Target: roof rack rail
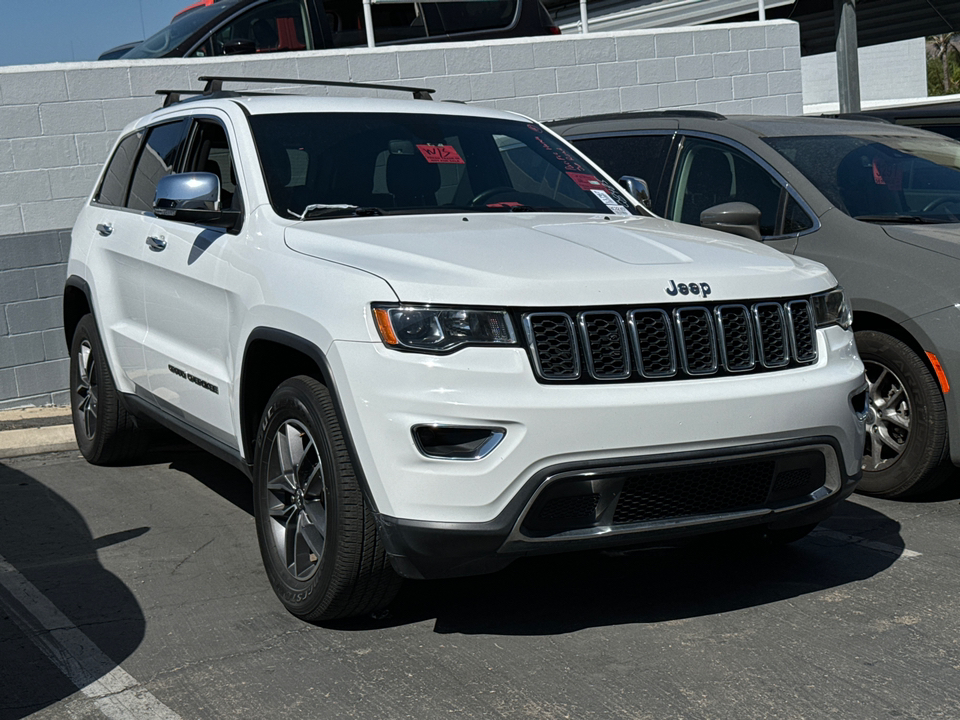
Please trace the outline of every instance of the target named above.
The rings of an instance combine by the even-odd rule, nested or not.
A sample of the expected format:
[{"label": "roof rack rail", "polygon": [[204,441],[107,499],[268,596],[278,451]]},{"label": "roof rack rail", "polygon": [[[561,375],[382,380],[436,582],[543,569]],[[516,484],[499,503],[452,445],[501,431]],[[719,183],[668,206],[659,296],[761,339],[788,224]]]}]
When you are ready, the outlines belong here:
[{"label": "roof rack rail", "polygon": [[165,96],[163,108],[181,102],[184,95],[211,97],[215,96],[236,97],[242,95],[265,95],[270,93],[242,91],[244,92],[223,91],[223,82],[253,83],[344,87],[378,90],[388,90],[412,93],[414,99],[431,100],[435,89],[417,87],[382,84],[283,78],[269,78],[230,76],[200,76],[198,80],[205,83],[203,90],[157,90],[155,94]]},{"label": "roof rack rail", "polygon": [[545,124],[550,126],[580,122],[588,122],[636,118],[693,118],[715,120],[727,120],[726,116],[712,111],[696,110],[673,110],[645,111],[631,111],[619,113],[608,113],[578,117],[574,117],[551,121]]},{"label": "roof rack rail", "polygon": [[824,113],[819,116],[822,118],[860,121],[867,122],[872,122],[892,124],[890,120],[870,114],[870,110],[862,110],[858,113]]}]

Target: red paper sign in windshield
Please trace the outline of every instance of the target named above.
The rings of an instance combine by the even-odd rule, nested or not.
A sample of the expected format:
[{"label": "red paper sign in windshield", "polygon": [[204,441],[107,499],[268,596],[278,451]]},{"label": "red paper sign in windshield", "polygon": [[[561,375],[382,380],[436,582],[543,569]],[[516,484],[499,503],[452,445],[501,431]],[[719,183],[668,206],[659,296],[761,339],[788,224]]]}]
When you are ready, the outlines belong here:
[{"label": "red paper sign in windshield", "polygon": [[570,172],[565,173],[582,189],[587,190],[603,190],[605,186],[597,177],[589,174]]},{"label": "red paper sign in windshield", "polygon": [[428,163],[435,164],[466,164],[453,146],[449,145],[417,145],[417,147]]},{"label": "red paper sign in windshield", "polygon": [[886,185],[892,192],[898,192],[902,189],[903,167],[886,158],[878,157],[873,160],[872,166],[874,183],[878,185]]}]

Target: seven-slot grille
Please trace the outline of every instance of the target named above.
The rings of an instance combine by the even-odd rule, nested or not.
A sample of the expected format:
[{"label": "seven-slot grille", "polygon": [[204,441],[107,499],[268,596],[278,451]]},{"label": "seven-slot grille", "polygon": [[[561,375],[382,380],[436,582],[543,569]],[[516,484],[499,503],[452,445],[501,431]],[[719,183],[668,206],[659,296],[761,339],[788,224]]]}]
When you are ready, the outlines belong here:
[{"label": "seven-slot grille", "polygon": [[640,308],[626,311],[601,309],[577,312],[549,311],[524,313],[522,317],[524,331],[537,377],[546,381],[574,381],[587,378],[600,381],[683,378],[776,369],[814,363],[817,359],[815,324],[810,304],[805,298],[781,302],[769,301],[746,304],[735,303],[664,308]]}]

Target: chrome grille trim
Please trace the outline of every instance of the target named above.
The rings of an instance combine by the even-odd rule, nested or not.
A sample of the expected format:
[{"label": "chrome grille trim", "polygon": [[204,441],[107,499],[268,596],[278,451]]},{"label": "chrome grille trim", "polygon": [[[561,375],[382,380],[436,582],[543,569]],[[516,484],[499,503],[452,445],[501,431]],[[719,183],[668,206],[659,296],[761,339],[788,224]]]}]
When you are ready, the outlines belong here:
[{"label": "chrome grille trim", "polygon": [[816,326],[812,306],[808,300],[794,300],[786,303],[786,308],[790,331],[791,353],[798,362],[805,363],[813,363],[817,361],[818,357],[816,334],[815,330]]},{"label": "chrome grille trim", "polygon": [[718,360],[715,329],[708,309],[700,306],[674,308],[673,316],[677,332],[678,340],[677,344],[683,371],[692,376],[713,375],[718,369]]},{"label": "chrome grille trim", "polygon": [[782,369],[815,363],[818,358],[816,327],[812,307],[807,297],[775,301],[669,306],[663,307],[564,309],[521,313],[521,321],[536,377],[547,382],[597,381],[602,382],[678,379]]},{"label": "chrome grille trim", "polygon": [[[579,313],[578,321],[588,374],[592,377],[601,380],[629,378],[632,373],[628,343],[623,318],[618,312],[602,311],[587,311]],[[605,318],[607,322],[607,340],[613,333],[617,338],[616,343],[608,343],[609,347],[604,357],[598,357],[598,350],[603,351],[603,331],[599,326]],[[611,322],[614,327],[614,333],[608,332]],[[602,362],[603,368],[597,368]]]},{"label": "chrome grille trim", "polygon": [[677,372],[677,356],[669,316],[665,310],[653,308],[633,310],[628,313],[628,321],[631,343],[635,354],[638,371],[643,378],[652,379],[673,377]]},{"label": "chrome grille trim", "polygon": [[[568,314],[561,312],[537,312],[524,315],[523,320],[523,327],[534,363],[537,374],[544,379],[570,381],[579,379],[581,375],[580,354],[573,320]],[[543,338],[542,328],[536,327],[549,319],[560,323],[566,328],[567,338],[560,337],[555,345],[561,348],[560,352],[569,353],[571,370],[564,372],[559,372],[551,368],[545,368],[544,361],[551,349],[548,345],[548,341]],[[542,330],[538,339],[537,329]],[[562,357],[560,362],[566,361]]]},{"label": "chrome grille trim", "polygon": [[790,361],[789,348],[790,348],[783,308],[778,302],[756,303],[753,307],[753,315],[756,326],[760,360],[764,367],[769,368],[785,367]]},{"label": "chrome grille trim", "polygon": [[724,368],[729,372],[747,372],[756,368],[756,346],[753,326],[749,309],[745,305],[735,304],[728,304],[715,307],[715,316],[720,355]]}]

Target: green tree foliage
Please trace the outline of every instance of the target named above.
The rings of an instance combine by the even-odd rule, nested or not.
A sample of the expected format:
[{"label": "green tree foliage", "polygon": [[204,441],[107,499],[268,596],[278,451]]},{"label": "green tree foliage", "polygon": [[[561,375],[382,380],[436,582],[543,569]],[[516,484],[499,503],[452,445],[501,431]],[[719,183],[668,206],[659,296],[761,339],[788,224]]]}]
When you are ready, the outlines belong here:
[{"label": "green tree foliage", "polygon": [[960,39],[960,35],[952,33],[927,37],[927,83],[928,95],[932,96],[945,95],[960,92],[960,52],[956,43]]}]

